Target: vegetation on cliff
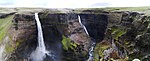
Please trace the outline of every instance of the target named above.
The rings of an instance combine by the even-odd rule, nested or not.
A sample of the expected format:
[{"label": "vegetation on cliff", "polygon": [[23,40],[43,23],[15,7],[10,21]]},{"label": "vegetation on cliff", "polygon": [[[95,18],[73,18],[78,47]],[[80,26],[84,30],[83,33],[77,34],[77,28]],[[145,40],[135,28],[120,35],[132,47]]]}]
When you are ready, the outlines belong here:
[{"label": "vegetation on cliff", "polygon": [[5,18],[0,18],[0,43],[6,35],[9,29],[11,24],[12,24],[13,15],[12,15],[10,16],[9,16]]},{"label": "vegetation on cliff", "polygon": [[[131,8],[125,7],[127,8],[102,8],[88,9],[84,9],[74,10],[74,12],[78,14],[82,12],[83,11],[90,11],[94,10],[96,11],[91,13],[94,14],[98,14],[102,12],[104,15],[104,13],[109,16],[108,18],[109,20],[106,32],[105,31],[105,36],[102,42],[97,43],[97,44],[94,51],[94,61],[98,61],[106,59],[108,60],[129,61],[134,59],[137,58],[144,61],[145,60],[149,60],[150,50],[149,48],[150,46],[150,37],[150,18],[147,12],[150,10],[150,8]],[[73,25],[78,25],[78,23],[74,24],[75,22],[79,22],[77,21],[73,22],[65,23],[65,26],[62,26],[62,23],[67,22],[68,18],[67,15],[67,14],[59,15],[60,14],[57,14],[62,12],[60,11],[51,11],[45,10],[43,15],[43,12],[40,17],[42,20],[43,28],[47,26],[47,30],[52,33],[49,34],[53,34],[58,34],[57,36],[61,38],[62,37],[62,40],[58,42],[61,42],[63,46],[63,59],[73,61],[71,60],[81,61],[86,60],[88,55],[88,52],[83,49],[87,46],[85,46],[74,43],[77,42],[82,42],[87,41],[85,37],[82,37],[80,36],[85,34],[81,33],[82,30],[80,26],[76,28],[77,27]],[[32,15],[27,15],[28,13],[23,14],[20,12],[24,11],[21,9],[17,9],[15,10],[22,14],[20,14],[14,19],[18,21],[18,17],[21,25],[25,25],[29,24],[30,25],[26,26],[28,29],[24,29],[24,27],[18,26],[19,30],[17,30],[13,33],[16,33],[16,38],[14,38],[18,40],[13,40],[13,42],[11,43],[6,44],[6,48],[5,48],[7,53],[12,53],[12,51],[18,51],[16,50],[23,51],[29,51],[25,49],[29,48],[31,46],[36,45],[35,40],[36,42],[36,28],[32,14],[35,9],[33,9],[32,13],[29,13]],[[10,26],[12,23],[13,15],[12,15],[5,18],[0,18],[0,43],[2,42],[6,35],[10,36],[11,39],[12,37],[6,33],[9,31]],[[72,24],[72,27],[69,27],[71,28],[75,27],[75,31],[72,30],[72,33],[67,33],[68,29],[66,29],[67,25],[68,24]],[[73,35],[72,38],[74,38],[74,41],[71,40],[71,38],[63,36],[62,35],[65,35],[67,34],[72,35]],[[56,15],[50,15],[52,14],[56,14],[52,12],[57,12],[57,13]],[[24,54],[26,53],[17,52],[16,53]],[[107,51],[111,51],[110,52],[109,54],[105,54],[109,52]],[[70,16],[73,14],[69,14],[68,16]],[[83,39],[85,40],[83,41],[79,41]],[[115,48],[113,44],[115,44],[116,47]],[[75,33],[80,33],[76,35]],[[76,39],[75,36],[78,36]],[[29,45],[29,44],[33,44],[34,45]],[[61,35],[60,37],[59,35],[60,33]],[[87,20],[90,21],[91,19]],[[68,30],[70,31],[72,29]],[[32,48],[31,48],[32,50],[34,49]],[[22,57],[21,54],[20,57]],[[135,11],[137,12],[132,12]],[[145,13],[147,14],[142,14]],[[109,55],[111,56],[106,56]],[[67,17],[67,21],[66,19]]]}]

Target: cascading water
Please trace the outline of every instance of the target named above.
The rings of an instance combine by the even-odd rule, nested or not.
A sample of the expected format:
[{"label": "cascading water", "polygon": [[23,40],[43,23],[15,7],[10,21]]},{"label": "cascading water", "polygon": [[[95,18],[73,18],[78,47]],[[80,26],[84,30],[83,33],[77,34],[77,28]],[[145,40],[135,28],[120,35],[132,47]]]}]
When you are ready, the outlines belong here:
[{"label": "cascading water", "polygon": [[94,55],[94,50],[96,43],[97,42],[93,42],[89,50],[89,57],[87,61],[93,61]]},{"label": "cascading water", "polygon": [[80,16],[78,14],[78,19],[80,24],[84,29],[87,35],[89,36],[89,34],[85,26],[82,24]]},{"label": "cascading water", "polygon": [[38,47],[41,51],[46,52],[45,44],[43,38],[43,33],[42,29],[41,24],[38,17],[38,13],[35,13],[35,18],[37,23],[38,33]]},{"label": "cascading water", "polygon": [[42,29],[41,24],[39,20],[38,13],[35,13],[35,18],[37,23],[38,33],[38,45],[35,51],[31,53],[30,57],[31,61],[43,61],[43,60],[46,56],[47,55],[53,58],[54,61],[55,61],[53,56],[50,54],[52,52],[47,51],[45,45],[43,37]]},{"label": "cascading water", "polygon": [[[93,39],[92,41],[92,44],[89,50],[89,57],[87,61],[93,61],[94,55],[94,50],[96,43]],[[78,14],[78,19],[80,24],[84,29],[87,35],[90,36],[85,26],[82,24],[80,16]]]}]

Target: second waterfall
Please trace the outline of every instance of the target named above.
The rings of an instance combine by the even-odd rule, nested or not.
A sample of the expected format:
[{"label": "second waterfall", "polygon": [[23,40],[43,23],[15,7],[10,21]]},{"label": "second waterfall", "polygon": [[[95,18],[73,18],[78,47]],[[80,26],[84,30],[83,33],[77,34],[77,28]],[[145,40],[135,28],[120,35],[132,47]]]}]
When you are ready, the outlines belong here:
[{"label": "second waterfall", "polygon": [[[93,61],[94,55],[94,50],[96,43],[93,39],[92,41],[92,45],[90,46],[89,53],[89,57],[87,61]],[[82,23],[81,20],[81,18],[78,14],[78,19],[80,24],[83,28],[88,36],[90,37],[90,36],[86,28]]]}]

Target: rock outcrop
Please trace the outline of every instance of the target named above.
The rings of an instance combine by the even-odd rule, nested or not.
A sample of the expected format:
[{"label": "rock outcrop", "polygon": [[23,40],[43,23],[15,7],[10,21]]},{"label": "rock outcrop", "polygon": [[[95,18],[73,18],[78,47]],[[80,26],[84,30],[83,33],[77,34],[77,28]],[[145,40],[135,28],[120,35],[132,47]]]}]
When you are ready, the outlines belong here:
[{"label": "rock outcrop", "polygon": [[[149,35],[148,37],[149,31],[148,33],[149,27],[149,16],[146,16],[142,14],[135,12],[131,12],[125,11],[123,12],[110,12],[108,16],[108,24],[107,28],[108,27],[106,32],[105,35],[104,39],[101,43],[97,44],[96,50],[99,51],[96,53],[98,53],[101,58],[102,56],[102,58],[107,60],[112,58],[116,60],[118,59],[119,61],[119,59],[126,60],[132,60],[136,58],[140,59],[144,61],[145,58],[143,57],[147,56],[148,53],[149,55],[149,49],[150,45],[146,43],[150,42],[148,41],[149,37],[148,39]],[[108,51],[110,52],[105,52]]]},{"label": "rock outcrop", "polygon": [[[93,38],[97,43],[94,52],[94,57],[93,61],[106,60],[112,60],[110,59],[117,60],[123,60],[127,61],[128,60],[132,60],[135,58],[137,58],[144,61],[144,60],[148,60],[150,59],[146,57],[149,57],[150,51],[149,47],[150,47],[149,41],[150,31],[150,24],[149,26],[150,21],[149,16],[135,12],[130,12],[126,11],[118,12],[97,11],[96,11],[92,10],[86,10],[79,13],[75,13],[71,12],[67,13],[55,13],[41,12],[39,13],[39,17],[41,22],[44,36],[44,42],[46,43],[46,47],[48,50],[52,50],[57,57],[57,59],[59,59],[63,61],[84,61],[88,59],[88,54],[91,43]],[[11,37],[12,44],[14,47],[13,46],[14,51],[11,51],[11,55],[8,60],[9,61],[23,61],[28,60],[32,51],[34,51],[37,45],[37,32],[36,23],[34,17],[34,13],[30,13],[32,14],[15,14],[15,15],[12,22],[12,26],[9,31],[8,33]],[[89,31],[89,36],[86,34],[83,28],[79,23],[78,18],[78,14],[79,16],[80,14],[82,23],[84,24],[87,29],[88,33]],[[45,61],[47,60],[49,59],[45,59]]]}]

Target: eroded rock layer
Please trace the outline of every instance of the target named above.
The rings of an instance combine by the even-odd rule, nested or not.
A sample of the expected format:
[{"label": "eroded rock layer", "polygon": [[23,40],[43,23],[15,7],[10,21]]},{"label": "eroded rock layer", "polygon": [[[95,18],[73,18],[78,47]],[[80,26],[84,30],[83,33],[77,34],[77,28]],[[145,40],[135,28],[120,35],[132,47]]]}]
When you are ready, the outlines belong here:
[{"label": "eroded rock layer", "polygon": [[[91,10],[86,10],[79,13],[67,12],[69,13],[57,13],[41,12],[39,13],[39,17],[41,22],[44,36],[44,40],[46,47],[46,49],[51,50],[52,50],[57,57],[60,61],[84,61],[88,59],[88,54],[91,43],[93,38],[96,42],[96,46],[94,52],[94,57],[93,61],[106,60],[112,60],[110,59],[119,60],[126,60],[124,61],[131,60],[137,58],[144,61],[145,60],[149,60],[148,55],[149,57],[150,51],[150,46],[149,41],[150,33],[150,24],[149,26],[150,21],[150,17],[136,12],[131,12],[125,11],[119,12],[95,11]],[[9,50],[9,55],[8,53],[9,59],[6,61],[23,61],[28,60],[32,51],[34,51],[37,45],[37,32],[36,23],[34,17],[34,13],[26,14],[22,14],[18,13],[20,14],[15,14],[12,21],[12,25],[9,30],[8,33],[9,37],[11,43],[9,43],[10,45],[6,47],[12,46],[14,46],[10,48],[6,48]],[[78,15],[82,16],[81,17],[81,20],[83,24],[87,29],[88,33],[89,31],[89,36],[85,33],[84,29],[80,24],[78,19]],[[47,58],[44,59],[45,61],[50,60],[48,56]]]}]

